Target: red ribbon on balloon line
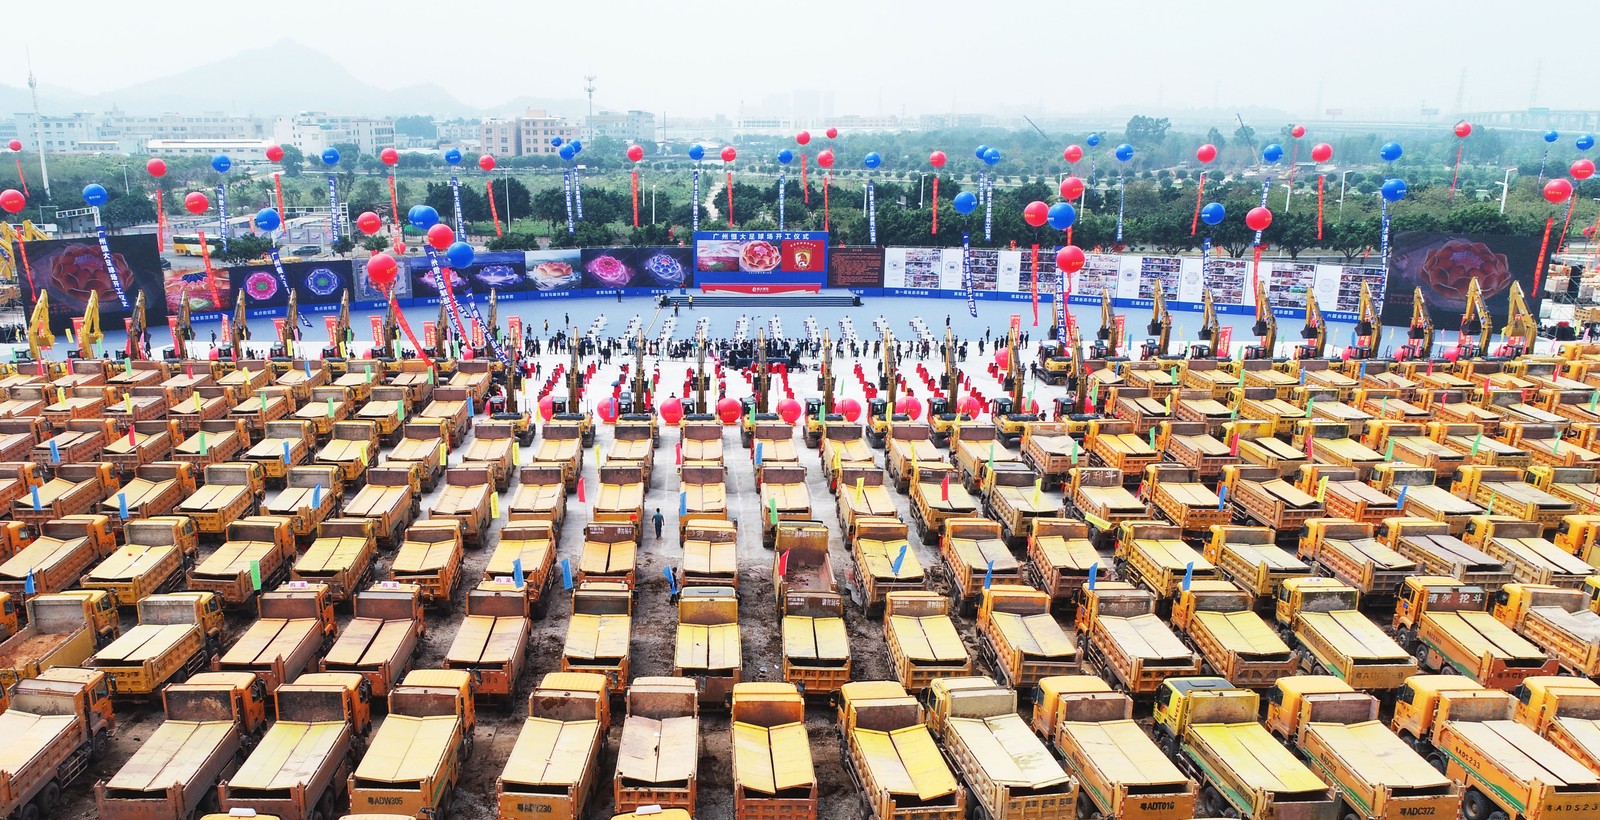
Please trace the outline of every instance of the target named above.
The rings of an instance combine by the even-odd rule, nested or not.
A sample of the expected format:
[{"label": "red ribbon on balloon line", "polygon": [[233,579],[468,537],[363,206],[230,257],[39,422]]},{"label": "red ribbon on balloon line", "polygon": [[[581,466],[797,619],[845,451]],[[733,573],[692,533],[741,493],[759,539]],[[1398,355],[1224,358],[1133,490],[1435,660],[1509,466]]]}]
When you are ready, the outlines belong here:
[{"label": "red ribbon on balloon line", "polygon": [[16,165],[19,178],[25,196],[31,196],[28,187],[20,158],[20,156],[16,158]]},{"label": "red ribbon on balloon line", "polygon": [[1033,316],[1033,326],[1038,328],[1039,324],[1038,264],[1039,260],[1039,244],[1035,243],[1031,247],[1031,289]]},{"label": "red ribbon on balloon line", "polygon": [[1318,181],[1317,195],[1318,199],[1317,220],[1317,239],[1322,240],[1323,234],[1324,200],[1325,178],[1325,174],[1318,174]]},{"label": "red ribbon on balloon line", "polygon": [[826,233],[829,229],[829,187],[831,183],[831,173],[825,173],[823,189],[824,207],[824,230]]},{"label": "red ribbon on balloon line", "polygon": [[1557,253],[1563,252],[1565,246],[1568,230],[1575,207],[1577,196],[1569,197],[1568,202],[1569,206],[1565,217],[1562,231],[1559,240],[1556,245]]},{"label": "red ribbon on balloon line", "polygon": [[197,233],[198,243],[200,247],[208,285],[212,299],[218,310],[226,310],[226,306],[221,299],[216,283],[209,251],[209,246],[204,231],[200,229]]},{"label": "red ribbon on balloon line", "polygon": [[493,192],[492,179],[486,181],[488,198],[492,216],[497,236],[503,236],[503,233],[498,215],[497,207]]},{"label": "red ribbon on balloon line", "polygon": [[1195,207],[1191,225],[1191,236],[1196,235],[1202,202],[1205,182],[1205,171],[1202,170],[1199,177],[1197,188]]},{"label": "red ribbon on balloon line", "polygon": [[801,181],[804,203],[809,205],[809,189],[807,183],[807,154],[802,150],[801,159]]},{"label": "red ribbon on balloon line", "polygon": [[26,242],[19,230],[16,236],[19,255],[23,263],[24,269],[29,282],[30,290],[37,292],[35,288],[31,269],[31,265],[26,250]]},{"label": "red ribbon on balloon line", "polygon": [[727,173],[727,181],[726,185],[727,193],[727,200],[728,222],[730,228],[734,227],[733,192],[733,179],[732,172],[730,169]]},{"label": "red ribbon on balloon line", "polygon": [[936,174],[933,178],[932,234],[936,235],[938,231],[938,213],[939,191],[939,178]]},{"label": "red ribbon on balloon line", "polygon": [[1540,285],[1544,268],[1546,254],[1549,248],[1549,241],[1553,226],[1554,216],[1548,217],[1539,252],[1536,258],[1532,295],[1536,297],[1540,290]]},{"label": "red ribbon on balloon line", "polygon": [[1251,293],[1257,292],[1259,285],[1259,266],[1261,255],[1261,247],[1259,243],[1254,246],[1252,269],[1251,268],[1252,284]]},{"label": "red ribbon on balloon line", "polygon": [[633,227],[636,228],[640,227],[639,218],[639,176],[638,171],[635,167],[631,174],[632,207],[633,211]]},{"label": "red ribbon on balloon line", "polygon": [[1464,145],[1464,140],[1458,143],[1458,148],[1452,175],[1452,181],[1449,193],[1448,201],[1453,203],[1453,198],[1456,191],[1459,172]]},{"label": "red ribbon on balloon line", "polygon": [[396,299],[391,286],[383,290],[394,312],[398,323],[420,357],[431,369],[433,362],[425,348],[418,340]]},{"label": "red ribbon on balloon line", "polygon": [[[389,185],[391,197],[391,204],[393,239],[393,245],[396,253],[404,254],[403,226],[398,217],[398,206],[394,174],[389,174]],[[493,201],[491,196],[491,205]]]},{"label": "red ribbon on balloon line", "polygon": [[158,253],[164,252],[164,240],[163,233],[166,227],[166,223],[162,199],[163,195],[162,190],[158,187],[155,201],[157,210],[157,229],[156,233],[158,246]]}]

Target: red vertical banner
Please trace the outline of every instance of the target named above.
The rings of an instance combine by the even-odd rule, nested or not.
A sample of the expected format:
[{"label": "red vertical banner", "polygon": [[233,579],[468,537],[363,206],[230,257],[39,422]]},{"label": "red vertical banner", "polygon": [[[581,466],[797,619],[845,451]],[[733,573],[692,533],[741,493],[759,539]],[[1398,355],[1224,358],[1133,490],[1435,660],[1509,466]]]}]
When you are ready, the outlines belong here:
[{"label": "red vertical banner", "polygon": [[938,214],[939,192],[939,178],[936,174],[933,178],[932,234],[937,236],[938,228]]},{"label": "red vertical banner", "polygon": [[158,186],[156,199],[157,217],[157,233],[158,253],[164,252],[164,233],[166,226],[166,222],[164,214],[163,197],[162,191]]},{"label": "red vertical banner", "polygon": [[[1116,335],[1119,340],[1125,339],[1126,319],[1126,315],[1120,314],[1114,315],[1114,325],[1116,329]],[[1115,356],[1117,351],[1111,349],[1110,354]]]},{"label": "red vertical banner", "polygon": [[1549,241],[1554,219],[1553,215],[1548,218],[1536,263],[1534,274],[1533,292],[1529,294],[1530,298],[1537,298],[1540,292],[1540,288],[1545,267],[1546,254],[1549,248]]},{"label": "red vertical banner", "polygon": [[196,232],[201,252],[208,287],[217,310],[226,310],[226,306],[222,300],[215,279],[215,275],[210,258],[209,245],[204,230]]},{"label": "red vertical banner", "polygon": [[474,318],[472,322],[471,333],[471,340],[473,347],[478,348],[484,347],[486,343],[484,330],[481,324]]},{"label": "red vertical banner", "polygon": [[801,155],[801,181],[804,203],[809,205],[809,189],[807,183],[807,154],[803,151]]},{"label": "red vertical banner", "polygon": [[824,231],[829,231],[829,187],[831,179],[831,174],[825,173],[823,188],[824,210]]},{"label": "red vertical banner", "polygon": [[273,323],[275,334],[280,340],[284,335],[286,318],[279,317],[272,319]]},{"label": "red vertical banner", "polygon": [[1031,296],[1033,315],[1033,326],[1038,328],[1039,324],[1038,272],[1039,252],[1039,245],[1036,243],[1031,246]]},{"label": "red vertical banner", "polygon": [[[183,340],[179,331],[177,316],[169,316],[167,322],[173,343],[173,347],[176,354],[182,357],[184,353],[184,347]],[[79,336],[81,339],[81,327],[79,330]]]},{"label": "red vertical banner", "polygon": [[1233,327],[1230,325],[1226,325],[1219,328],[1216,341],[1216,346],[1212,354],[1212,358],[1232,358],[1231,353],[1231,344],[1233,332]]},{"label": "red vertical banner", "polygon": [[633,227],[636,228],[640,227],[639,216],[639,175],[636,167],[631,174],[632,207],[633,213]]},{"label": "red vertical banner", "polygon": [[1317,217],[1317,237],[1320,241],[1323,236],[1324,201],[1325,175],[1319,173],[1318,178],[1317,198],[1318,196]]},{"label": "red vertical banner", "polygon": [[733,176],[730,169],[727,173],[727,184],[726,182],[727,197],[728,224],[730,228],[734,227],[733,188]]},{"label": "red vertical banner", "polygon": [[522,320],[520,316],[513,315],[507,318],[508,336],[507,336],[510,346],[514,349],[520,349],[522,345]]},{"label": "red vertical banner", "polygon": [[384,337],[384,324],[382,316],[375,315],[370,317],[374,341],[377,348],[381,352],[386,345],[386,341]]},{"label": "red vertical banner", "polygon": [[343,344],[343,339],[338,338],[338,319],[334,316],[325,316],[325,327],[327,331],[329,339],[329,346],[339,353]]},{"label": "red vertical banner", "polygon": [[288,216],[284,210],[281,183],[281,174],[274,173],[274,179],[275,199],[278,211],[280,215],[281,229],[286,235],[287,229]]},{"label": "red vertical banner", "polygon": [[424,344],[432,349],[437,343],[437,326],[435,322],[429,321],[423,321],[423,335],[422,339]]},{"label": "red vertical banner", "polygon": [[1256,293],[1259,282],[1259,267],[1261,255],[1261,246],[1258,244],[1254,246],[1251,273],[1252,280],[1250,293]]},{"label": "red vertical banner", "polygon": [[1202,202],[1205,182],[1205,171],[1201,170],[1198,181],[1195,207],[1191,227],[1191,236],[1196,235]]},{"label": "red vertical banner", "polygon": [[487,196],[491,210],[491,214],[494,224],[497,236],[503,236],[500,219],[499,218],[491,179],[486,181],[487,185]]},{"label": "red vertical banner", "polygon": [[[404,253],[403,226],[399,219],[395,179],[394,174],[390,174],[389,181],[391,200],[392,227],[393,233],[393,245],[397,253]],[[492,208],[493,200],[491,195],[490,200]]]},{"label": "red vertical banner", "polygon": [[73,334],[81,340],[83,331],[84,319],[80,315],[72,318]]}]

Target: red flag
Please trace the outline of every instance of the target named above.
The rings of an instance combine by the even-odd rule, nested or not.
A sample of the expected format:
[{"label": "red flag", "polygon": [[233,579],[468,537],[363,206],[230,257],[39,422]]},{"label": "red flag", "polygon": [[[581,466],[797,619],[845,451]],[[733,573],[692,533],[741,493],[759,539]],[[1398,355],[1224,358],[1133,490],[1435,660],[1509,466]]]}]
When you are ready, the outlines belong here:
[{"label": "red flag", "polygon": [[790,551],[786,550],[780,554],[778,558],[777,570],[778,578],[786,577],[787,565]]},{"label": "red flag", "polygon": [[949,488],[950,476],[948,472],[946,472],[941,481],[941,499],[946,502],[949,501]]},{"label": "red flag", "polygon": [[1313,454],[1313,449],[1314,437],[1311,432],[1312,428],[1307,427],[1307,430],[1305,442],[1305,450],[1308,460],[1312,458]]},{"label": "red flag", "polygon": [[580,476],[577,481],[576,489],[579,502],[582,503],[586,501],[585,484],[585,478]]},{"label": "red flag", "polygon": [[128,433],[128,442],[130,447],[136,447],[137,445],[134,428],[132,427],[133,419],[131,414],[129,419],[130,427]]},{"label": "red flag", "polygon": [[491,210],[491,214],[495,227],[497,236],[504,236],[499,218],[492,185],[492,179],[486,181],[488,198]]},{"label": "red flag", "polygon": [[1236,432],[1232,438],[1230,449],[1230,455],[1235,456],[1239,456],[1240,439],[1240,435]]},{"label": "red flag", "polygon": [[683,463],[682,446],[680,441],[676,446],[676,462],[679,466]]}]

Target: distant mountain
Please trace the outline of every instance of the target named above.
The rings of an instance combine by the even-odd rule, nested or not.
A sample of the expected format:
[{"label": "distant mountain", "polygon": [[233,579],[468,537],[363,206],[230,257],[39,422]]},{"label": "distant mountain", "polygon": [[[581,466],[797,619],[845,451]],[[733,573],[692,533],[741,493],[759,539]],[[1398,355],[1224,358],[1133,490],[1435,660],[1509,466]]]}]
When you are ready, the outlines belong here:
[{"label": "distant mountain", "polygon": [[[84,110],[88,98],[81,93],[46,84],[40,88],[40,105],[45,112],[61,114]],[[31,112],[33,107],[31,93],[29,88],[4,85],[0,85],[0,118],[9,119],[15,114],[20,113]]]}]

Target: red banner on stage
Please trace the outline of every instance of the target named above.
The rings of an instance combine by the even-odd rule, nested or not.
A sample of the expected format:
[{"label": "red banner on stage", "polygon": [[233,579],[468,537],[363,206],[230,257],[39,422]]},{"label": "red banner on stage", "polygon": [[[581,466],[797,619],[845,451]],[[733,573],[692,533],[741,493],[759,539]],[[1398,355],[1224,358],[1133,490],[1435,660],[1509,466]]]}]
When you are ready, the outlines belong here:
[{"label": "red banner on stage", "polygon": [[384,338],[383,320],[383,316],[371,316],[370,318],[374,341],[380,352],[386,347],[387,342]]}]

